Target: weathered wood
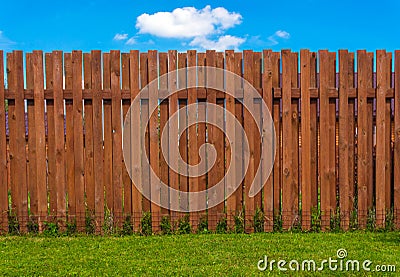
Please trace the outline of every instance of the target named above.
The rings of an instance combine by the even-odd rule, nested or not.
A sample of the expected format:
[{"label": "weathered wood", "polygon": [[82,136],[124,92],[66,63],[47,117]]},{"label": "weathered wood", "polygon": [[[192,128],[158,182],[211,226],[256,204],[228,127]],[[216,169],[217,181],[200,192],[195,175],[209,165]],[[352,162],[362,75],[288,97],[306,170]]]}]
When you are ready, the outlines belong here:
[{"label": "weathered wood", "polygon": [[395,95],[394,99],[395,105],[394,110],[394,146],[394,202],[395,220],[396,228],[400,229],[400,50],[396,50],[395,53]]},{"label": "weathered wood", "polygon": [[0,214],[0,234],[6,233],[8,230],[8,182],[7,177],[8,173],[7,164],[7,150],[6,127],[6,114],[5,105],[4,82],[4,57],[2,49],[0,50]]}]

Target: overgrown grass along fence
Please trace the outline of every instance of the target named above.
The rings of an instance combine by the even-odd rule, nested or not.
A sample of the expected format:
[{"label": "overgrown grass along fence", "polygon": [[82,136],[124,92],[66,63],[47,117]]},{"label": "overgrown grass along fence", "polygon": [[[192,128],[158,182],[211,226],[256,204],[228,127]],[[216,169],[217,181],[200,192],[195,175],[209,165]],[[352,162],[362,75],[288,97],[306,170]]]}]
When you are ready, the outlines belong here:
[{"label": "overgrown grass along fence", "polygon": [[[400,51],[396,51],[393,64],[392,53],[381,50],[371,53],[361,50],[355,54],[343,49],[337,53],[321,50],[317,54],[304,49],[298,54],[288,50],[255,52],[249,50],[239,54],[233,51],[199,53],[195,51],[159,53],[155,51],[122,53],[118,51],[84,53],[80,51],[43,53],[37,50],[24,56],[21,50],[6,54],[6,71],[4,67],[4,54],[0,50],[0,104],[0,138],[0,228],[2,232],[16,231],[23,233],[34,230],[42,231],[47,226],[57,226],[60,230],[73,229],[102,233],[105,227],[138,231],[144,229],[155,233],[177,226],[187,231],[227,229],[243,230],[247,232],[295,228],[306,230],[319,226],[324,230],[339,226],[344,230],[351,228],[365,229],[369,224],[382,229],[389,223],[400,229]],[[160,103],[159,112],[147,127],[146,147],[152,168],[169,187],[185,191],[200,191],[215,185],[224,175],[227,167],[234,161],[235,170],[242,174],[243,160],[233,152],[222,131],[208,124],[198,123],[196,128],[188,128],[179,138],[179,151],[183,159],[191,164],[197,163],[199,146],[207,142],[214,144],[217,154],[217,163],[208,173],[197,178],[189,178],[178,174],[169,168],[166,159],[176,159],[178,154],[159,155],[159,131],[163,129],[170,115],[190,104],[197,104],[197,117],[207,118],[206,102],[219,105],[235,115],[250,136],[251,164],[242,185],[222,203],[203,212],[181,213],[162,208],[143,197],[132,183],[123,162],[122,143],[122,122],[135,96],[151,81],[168,72],[197,65],[223,68],[242,76],[258,90],[260,99],[252,99],[257,120],[262,124],[264,115],[258,100],[263,99],[271,112],[279,141],[272,173],[260,193],[253,197],[247,196],[258,165],[263,169],[265,158],[259,154],[264,139],[255,130],[255,122],[239,100],[247,97],[240,83],[225,85],[237,92],[237,100],[222,92],[204,88],[211,79],[224,84],[224,76],[206,76],[206,72],[200,70],[193,76],[178,76],[173,82],[159,83],[159,90],[153,91],[141,100],[141,113],[138,117],[138,128],[146,128],[140,120],[148,115],[149,102],[158,101],[160,92],[178,87],[180,91]],[[149,180],[149,168],[142,168],[140,162],[142,181]],[[186,129],[187,115],[179,117],[179,126]],[[191,80],[197,82],[198,88],[187,90],[185,86]],[[242,143],[241,138],[236,137],[236,144]],[[216,117],[225,120],[223,113]]]}]

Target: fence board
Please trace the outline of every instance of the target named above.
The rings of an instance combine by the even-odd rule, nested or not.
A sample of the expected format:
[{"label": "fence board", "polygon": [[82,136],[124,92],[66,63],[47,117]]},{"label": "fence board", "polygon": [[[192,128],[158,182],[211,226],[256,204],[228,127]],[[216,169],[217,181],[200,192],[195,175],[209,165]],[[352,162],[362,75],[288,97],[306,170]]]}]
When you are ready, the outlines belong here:
[{"label": "fence board", "polygon": [[93,102],[92,100],[93,108],[92,110],[93,114],[93,153],[94,175],[94,179],[95,223],[95,231],[97,234],[101,234],[103,229],[104,215],[104,187],[103,170],[104,166],[103,161],[103,122],[102,118],[103,114],[101,88],[102,90],[101,63],[101,51],[91,51],[91,86],[93,90]]},{"label": "fence board", "polygon": [[[349,205],[348,209],[349,217],[353,213],[355,202],[355,185],[356,165],[355,161],[356,151],[356,146],[355,148],[356,142],[355,137],[356,131],[355,104],[355,99],[349,99],[348,101],[349,105],[348,110],[348,128],[347,126],[348,132],[348,139],[349,153],[348,157],[349,163],[348,161],[349,168],[348,172],[349,176]],[[354,70],[354,53],[349,53],[348,58],[348,84],[349,88],[355,89]]]},{"label": "fence board", "polygon": [[[158,68],[157,61],[158,55],[157,51],[153,50],[148,52],[148,64],[149,92],[149,107],[150,119],[149,123],[150,145],[150,164],[153,171],[156,176],[154,180],[150,174],[151,193],[151,197],[152,227],[153,232],[159,232],[160,214],[160,206],[155,203],[160,203],[160,187],[159,178],[160,174],[159,151],[159,135],[158,130],[159,126],[158,117],[158,86],[157,81],[153,82],[152,81],[158,78],[157,72]],[[157,107],[157,110],[152,111],[153,107]]]},{"label": "fence board", "polygon": [[[262,140],[259,128],[258,126],[262,126],[261,120],[262,116],[261,102],[260,99],[255,99],[254,103],[254,107],[255,125],[254,126],[256,130],[253,137],[254,143],[254,160],[255,188],[260,191],[254,196],[254,201],[255,209],[261,211],[262,205],[262,199],[261,178],[262,178],[261,174],[257,176],[256,174],[257,170],[262,170],[261,159],[261,146]],[[261,88],[262,84],[262,52],[253,52],[253,74],[254,72],[253,84],[252,84],[259,94],[260,98],[262,97],[262,92]]]},{"label": "fence board", "polygon": [[310,181],[312,177],[311,152],[311,133],[310,94],[310,83],[311,59],[309,50],[302,50],[301,53],[301,103],[301,181],[302,227],[303,230],[309,230],[311,226],[311,185],[312,185]]},{"label": "fence board", "polygon": [[[36,144],[35,123],[34,100],[27,100],[28,126],[28,188],[30,199],[30,214],[32,215],[31,220],[35,221],[34,217],[38,215],[38,200],[37,196],[36,159]],[[26,53],[26,85],[27,89],[33,89],[33,80],[32,57],[32,53]]]},{"label": "fence board", "polygon": [[[55,174],[55,132],[49,132],[48,130],[54,130],[54,99],[46,99],[46,108],[47,128],[47,178],[48,187],[49,209],[50,216],[53,218],[56,218],[57,212],[57,194]],[[46,79],[45,81],[46,89],[50,89],[54,90],[53,83],[53,74],[52,53],[45,53],[45,73]]]},{"label": "fence board", "polygon": [[[66,161],[66,178],[68,193],[68,219],[70,223],[74,223],[75,221],[76,210],[74,176],[74,153],[73,114],[73,104],[72,100],[65,100],[66,120],[66,151],[65,155]],[[72,57],[71,53],[65,53],[64,56],[65,80],[65,89],[72,89]]]},{"label": "fence board", "polygon": [[[123,197],[123,216],[124,216],[123,220],[127,223],[131,223],[132,217],[131,219],[132,205],[132,183],[123,158],[122,156],[122,165],[121,163],[122,170]],[[129,90],[130,86],[130,57],[129,53],[122,53],[121,56],[122,86],[122,90]],[[130,105],[131,101],[128,99],[124,99],[122,102],[122,124],[124,124]],[[122,132],[126,132],[125,128]]]},{"label": "fence board", "polygon": [[83,118],[82,83],[82,51],[72,51],[72,78],[73,100],[73,109],[74,155],[74,171],[75,193],[77,224],[77,228],[81,231],[85,230],[85,216],[84,185],[84,164],[83,131]]},{"label": "fence board", "polygon": [[[133,226],[135,232],[139,231],[140,223],[140,218],[142,211],[142,196],[139,190],[141,187],[141,163],[140,156],[133,150],[137,148],[131,147],[131,157],[132,165],[131,174],[136,174],[136,179],[137,177],[139,183],[135,184],[132,183],[132,206]],[[131,103],[135,99],[139,92],[139,52],[136,50],[130,50],[130,83]],[[141,127],[140,126],[140,116],[137,116],[136,111],[140,111],[140,102],[136,101],[138,102],[133,102],[131,110],[131,119],[130,117],[131,125],[130,135],[131,139],[131,145],[140,145],[140,136],[134,135],[134,132],[140,131]]]},{"label": "fence board", "polygon": [[52,54],[53,80],[54,98],[54,130],[48,130],[48,132],[53,132],[55,139],[55,146],[54,150],[55,160],[55,170],[54,174],[56,182],[57,214],[57,220],[61,231],[65,231],[66,209],[66,183],[64,182],[65,178],[65,155],[64,118],[64,111],[63,88],[63,55],[61,51],[54,51]]},{"label": "fence board", "polygon": [[[108,100],[103,100],[104,126],[104,177],[104,183],[106,204],[106,208],[108,213],[112,212],[114,207],[113,180],[113,166],[112,162],[113,160],[112,156],[113,152],[112,127],[112,105],[111,100],[107,99]],[[111,89],[111,66],[110,53],[103,53],[103,89]]]},{"label": "fence board", "polygon": [[4,82],[4,57],[3,52],[4,51],[0,50],[0,234],[6,233],[8,230],[8,182],[7,178],[8,174],[7,163],[7,150],[6,127],[6,112],[5,105]]},{"label": "fence board", "polygon": [[[94,162],[93,158],[94,154],[93,137],[93,99],[85,99],[84,102],[84,113],[83,111],[84,119],[84,173],[85,193],[87,206],[87,210],[88,216],[93,217],[95,210],[95,199],[94,176]],[[92,84],[91,61],[92,57],[90,53],[86,53],[83,55],[84,77],[84,89],[92,89]],[[91,97],[93,98],[93,93],[91,90]]]},{"label": "fence board", "polygon": [[394,115],[394,139],[395,137],[394,146],[394,212],[396,228],[400,228],[400,49],[395,52],[395,95],[394,99],[395,105],[394,110],[395,108]]}]

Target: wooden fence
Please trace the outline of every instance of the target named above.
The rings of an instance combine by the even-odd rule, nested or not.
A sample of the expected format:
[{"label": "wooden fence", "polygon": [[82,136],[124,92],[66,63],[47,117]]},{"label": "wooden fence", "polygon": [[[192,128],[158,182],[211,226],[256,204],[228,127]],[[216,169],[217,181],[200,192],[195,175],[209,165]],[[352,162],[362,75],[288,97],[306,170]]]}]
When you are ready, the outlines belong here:
[{"label": "wooden fence", "polygon": [[[105,224],[120,228],[128,223],[135,231],[140,230],[143,212],[151,212],[152,232],[159,232],[161,218],[167,215],[173,224],[186,214],[159,207],[141,195],[130,179],[123,162],[122,143],[122,122],[136,94],[151,81],[168,72],[191,66],[212,66],[229,70],[243,77],[255,87],[271,111],[278,141],[274,167],[261,192],[250,198],[248,192],[258,166],[262,167],[264,158],[260,154],[262,138],[255,129],[255,121],[264,119],[257,99],[252,99],[257,117],[254,121],[239,99],[247,96],[243,94],[236,99],[222,92],[206,89],[206,83],[212,79],[223,84],[225,76],[208,76],[201,70],[195,76],[180,76],[177,82],[159,83],[159,90],[153,91],[141,103],[141,118],[147,118],[149,101],[159,101],[159,91],[179,87],[180,91],[160,103],[159,111],[149,123],[146,146],[152,168],[170,187],[185,191],[199,191],[211,187],[223,177],[230,162],[235,161],[235,169],[241,173],[243,162],[238,154],[232,157],[233,150],[221,130],[203,123],[187,129],[178,139],[181,157],[190,164],[197,164],[199,146],[207,142],[213,143],[218,154],[216,165],[204,175],[197,178],[181,176],[169,168],[164,156],[159,154],[159,131],[163,129],[170,115],[190,104],[197,104],[197,118],[209,117],[204,103],[215,103],[235,115],[250,136],[250,165],[242,185],[222,203],[203,212],[192,212],[189,216],[193,231],[206,222],[210,231],[226,220],[229,230],[242,221],[247,232],[252,232],[260,218],[264,231],[271,231],[281,224],[284,230],[299,226],[305,231],[320,223],[323,230],[328,230],[336,220],[344,230],[355,227],[363,229],[372,222],[380,229],[390,220],[400,229],[400,51],[396,51],[393,64],[392,53],[381,50],[371,53],[363,50],[351,53],[344,49],[337,53],[324,50],[315,53],[304,49],[298,54],[288,50],[255,52],[248,50],[241,53],[232,51],[199,53],[195,51],[159,53],[155,51],[122,53],[118,51],[83,53],[77,50],[71,53],[34,51],[25,55],[20,51],[4,54],[0,52],[0,109],[0,230],[5,233],[12,227],[25,234],[35,226],[42,232],[45,222],[58,222],[60,229],[65,230],[67,224],[76,224],[78,231],[84,231],[89,219],[93,220],[95,232],[101,233]],[[226,82],[225,86],[240,92],[242,84]],[[199,88],[187,90],[184,85],[191,81],[197,82]],[[149,181],[148,168],[140,172],[143,181]],[[187,118],[180,117],[179,128],[186,128]],[[170,153],[168,159],[176,158],[177,153]],[[224,114],[217,114],[217,118],[224,120]],[[147,128],[143,121],[138,128]]]}]

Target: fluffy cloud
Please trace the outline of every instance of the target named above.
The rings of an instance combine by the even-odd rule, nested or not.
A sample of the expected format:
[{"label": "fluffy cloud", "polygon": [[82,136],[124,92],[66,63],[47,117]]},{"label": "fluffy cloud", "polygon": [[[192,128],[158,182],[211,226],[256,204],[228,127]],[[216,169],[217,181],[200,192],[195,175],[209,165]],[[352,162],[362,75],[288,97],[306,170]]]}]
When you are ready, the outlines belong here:
[{"label": "fluffy cloud", "polygon": [[231,12],[222,7],[212,9],[209,5],[204,8],[199,10],[193,7],[188,7],[178,8],[170,12],[158,12],[150,15],[145,13],[141,15],[137,18],[136,27],[139,31],[140,34],[149,34],[160,37],[167,38],[189,38],[202,37],[214,34],[219,34],[236,25],[241,23],[242,17],[239,13]]},{"label": "fluffy cloud", "polygon": [[11,47],[16,44],[16,43],[5,36],[3,31],[0,30],[0,49],[4,50],[8,50]]},{"label": "fluffy cloud", "polygon": [[126,40],[128,38],[128,34],[122,34],[118,33],[114,36],[113,40],[117,41]]},{"label": "fluffy cloud", "polygon": [[290,38],[290,34],[287,32],[282,30],[278,30],[272,35],[268,37],[268,39],[270,43],[270,45],[277,45],[279,43],[278,40],[279,39],[284,39],[286,40]]},{"label": "fluffy cloud", "polygon": [[193,39],[190,43],[190,46],[199,47],[203,49],[213,49],[217,51],[223,51],[227,49],[233,49],[237,50],[239,45],[243,43],[246,39],[242,38],[229,35],[223,35],[225,36],[221,36],[216,40],[212,40],[208,39],[205,37],[197,37]]},{"label": "fluffy cloud", "polygon": [[128,45],[133,45],[137,43],[134,37],[132,37],[128,39],[125,44]]}]

